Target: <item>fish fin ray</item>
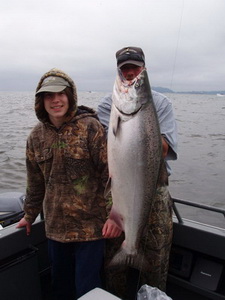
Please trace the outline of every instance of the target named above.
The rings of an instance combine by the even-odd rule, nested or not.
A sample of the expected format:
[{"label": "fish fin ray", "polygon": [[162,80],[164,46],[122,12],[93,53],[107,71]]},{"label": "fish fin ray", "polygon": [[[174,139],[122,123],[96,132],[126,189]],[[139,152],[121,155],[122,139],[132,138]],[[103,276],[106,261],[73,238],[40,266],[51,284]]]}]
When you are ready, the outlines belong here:
[{"label": "fish fin ray", "polygon": [[150,267],[149,268],[149,264],[145,257],[143,253],[139,253],[135,255],[129,254],[126,252],[124,248],[120,248],[116,253],[110,262],[109,261],[108,267],[115,267],[121,265],[125,266],[129,266],[133,268],[137,269],[141,271],[148,271]]},{"label": "fish fin ray", "polygon": [[107,199],[110,193],[111,189],[111,177],[109,177],[107,182],[106,185],[104,193],[104,198]]}]

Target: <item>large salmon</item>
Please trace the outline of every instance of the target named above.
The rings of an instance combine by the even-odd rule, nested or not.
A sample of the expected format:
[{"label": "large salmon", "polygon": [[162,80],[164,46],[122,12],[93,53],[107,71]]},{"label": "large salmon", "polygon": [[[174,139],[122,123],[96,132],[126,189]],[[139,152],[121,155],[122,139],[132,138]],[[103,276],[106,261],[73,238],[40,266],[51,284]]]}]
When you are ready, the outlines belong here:
[{"label": "large salmon", "polygon": [[161,138],[157,116],[152,98],[150,86],[146,69],[144,69],[133,81],[128,83],[122,79],[122,76],[118,73],[114,86],[108,136],[108,149],[109,183],[106,193],[111,190],[113,205],[109,217],[114,220],[125,233],[125,238],[119,251],[112,259],[111,265],[120,264],[125,264],[142,270],[147,263],[144,259],[144,256],[139,247],[144,228],[147,222],[151,208],[152,201],[155,194],[162,163],[162,147]]}]

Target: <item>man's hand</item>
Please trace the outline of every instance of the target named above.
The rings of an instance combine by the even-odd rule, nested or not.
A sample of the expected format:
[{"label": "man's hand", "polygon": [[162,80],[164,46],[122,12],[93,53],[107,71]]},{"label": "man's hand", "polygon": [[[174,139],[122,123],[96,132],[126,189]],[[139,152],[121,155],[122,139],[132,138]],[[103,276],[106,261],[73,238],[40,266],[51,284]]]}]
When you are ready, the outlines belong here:
[{"label": "man's hand", "polygon": [[162,149],[163,153],[162,154],[163,158],[165,158],[167,156],[169,148],[169,146],[164,137],[162,135]]},{"label": "man's hand", "polygon": [[31,223],[28,222],[24,219],[26,218],[22,218],[17,225],[16,228],[26,227],[26,231],[27,235],[29,235],[31,231]]},{"label": "man's hand", "polygon": [[122,232],[122,231],[114,221],[110,219],[108,219],[105,223],[102,230],[102,234],[104,238],[115,238],[120,236]]}]

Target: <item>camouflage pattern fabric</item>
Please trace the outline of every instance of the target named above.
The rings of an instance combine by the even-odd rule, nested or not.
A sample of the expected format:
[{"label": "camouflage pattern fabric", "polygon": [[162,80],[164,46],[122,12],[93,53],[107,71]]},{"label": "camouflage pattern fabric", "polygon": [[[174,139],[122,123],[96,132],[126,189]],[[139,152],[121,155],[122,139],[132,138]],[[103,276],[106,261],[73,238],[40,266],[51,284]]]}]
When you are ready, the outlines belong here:
[{"label": "camouflage pattern fabric", "polygon": [[62,71],[57,69],[53,69],[43,75],[38,85],[37,90],[41,87],[43,80],[49,76],[58,76],[63,78],[69,82],[69,88],[72,95],[69,99],[69,107],[67,116],[64,124],[59,129],[50,123],[47,112],[44,108],[43,99],[43,95],[37,94],[35,100],[35,112],[40,122],[34,127],[27,140],[26,158],[27,172],[27,183],[26,198],[24,208],[25,214],[25,218],[28,222],[33,223],[38,214],[44,209],[46,236],[50,239],[60,242],[66,242],[89,241],[102,239],[102,228],[106,220],[106,202],[104,198],[104,191],[108,176],[106,136],[104,129],[100,122],[98,121],[96,112],[91,108],[83,106],[77,106],[77,95],[75,85],[71,78]]},{"label": "camouflage pattern fabric", "polygon": [[149,221],[147,225],[141,242],[141,246],[150,265],[148,272],[140,272],[125,266],[120,266],[112,268],[107,266],[115,253],[119,249],[124,238],[123,236],[115,239],[107,240],[106,246],[105,265],[105,280],[106,288],[108,291],[124,300],[128,300],[135,299],[135,296],[139,288],[144,284],[159,288],[160,290],[165,291],[169,264],[169,258],[172,239],[173,226],[172,215],[172,201],[167,187],[158,187],[156,195],[154,199],[152,210],[149,217]]}]

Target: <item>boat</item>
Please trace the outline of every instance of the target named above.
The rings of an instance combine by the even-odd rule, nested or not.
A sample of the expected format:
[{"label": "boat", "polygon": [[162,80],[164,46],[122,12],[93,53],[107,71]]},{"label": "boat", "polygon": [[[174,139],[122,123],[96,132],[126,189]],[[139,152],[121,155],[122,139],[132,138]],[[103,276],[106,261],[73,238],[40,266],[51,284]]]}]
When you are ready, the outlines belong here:
[{"label": "boat", "polygon": [[[179,207],[184,205],[190,207],[208,211],[225,216],[225,210],[197,203],[173,198],[173,204],[174,214],[173,218],[174,230],[173,241],[171,253],[167,289],[166,294],[174,300],[205,300],[209,299],[220,300],[225,300],[225,229],[183,218]],[[5,193],[0,196],[0,201],[1,205],[6,202],[15,202],[15,208],[0,210],[0,221],[1,225],[0,236],[0,282],[2,287],[1,292],[1,298],[5,300],[19,299],[28,300],[51,300],[50,283],[51,278],[50,271],[50,263],[48,258],[47,243],[44,227],[44,219],[42,213],[37,219],[32,227],[32,234],[28,236],[25,234],[24,229],[16,229],[16,223],[23,213],[21,206],[21,202],[24,198],[23,193]],[[99,296],[91,299],[104,299]],[[113,298],[105,296],[105,300]]]},{"label": "boat", "polygon": [[171,251],[169,274],[168,279],[167,292],[170,297],[175,300],[183,299],[184,300],[204,300],[209,299],[220,300],[225,299],[225,229],[198,222],[182,218],[176,205],[180,204],[194,208],[197,208],[210,211],[225,216],[225,210],[218,208],[193,202],[173,198],[174,212],[175,213],[173,225],[174,224],[173,244]]}]

